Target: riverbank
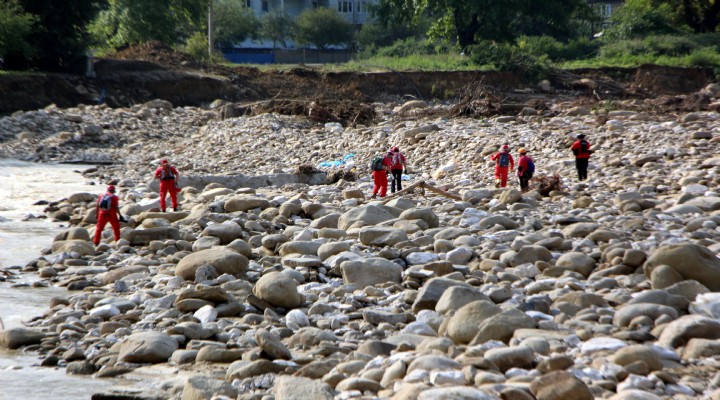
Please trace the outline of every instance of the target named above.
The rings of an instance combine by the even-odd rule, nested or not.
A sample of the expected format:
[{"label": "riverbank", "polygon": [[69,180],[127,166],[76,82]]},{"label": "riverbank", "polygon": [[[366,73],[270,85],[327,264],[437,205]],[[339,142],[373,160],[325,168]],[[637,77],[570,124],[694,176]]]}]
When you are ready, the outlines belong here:
[{"label": "riverbank", "polygon": [[[114,162],[84,171],[85,179],[118,186],[123,215],[130,217],[118,243],[106,242],[95,248],[88,242],[95,224],[94,193],[74,193],[45,209],[47,218],[66,221],[73,226],[54,239],[51,253],[28,264],[44,281],[71,290],[27,330],[0,333],[0,343],[27,346],[69,373],[118,378],[153,365],[174,378],[157,387],[169,398],[262,398],[270,392],[275,399],[376,397],[400,399],[457,397],[487,399],[502,397],[552,399],[558,389],[574,399],[693,398],[715,395],[719,325],[714,310],[720,277],[720,164],[715,112],[658,113],[637,100],[619,100],[602,112],[560,98],[506,115],[480,118],[452,117],[455,104],[415,102],[373,104],[377,119],[355,126],[275,114],[229,117],[217,109],[178,107],[161,100],[116,110],[101,105],[20,113],[2,119],[2,154],[37,160],[89,159]],[[384,202],[372,201],[367,161],[394,143],[408,156],[412,179],[460,196],[461,202],[425,189]],[[528,193],[493,187],[491,155],[506,141],[514,154],[523,146],[535,160],[537,177],[559,175],[562,183],[544,192],[538,184]],[[160,213],[150,174],[164,157],[188,177],[224,176],[227,180],[182,188],[179,212]],[[291,183],[255,188],[233,184],[232,176],[287,173],[341,159],[342,178],[330,184]],[[586,134],[593,147],[588,181],[577,182],[569,146],[578,132]],[[701,89],[711,105],[719,95],[714,85]]]}]

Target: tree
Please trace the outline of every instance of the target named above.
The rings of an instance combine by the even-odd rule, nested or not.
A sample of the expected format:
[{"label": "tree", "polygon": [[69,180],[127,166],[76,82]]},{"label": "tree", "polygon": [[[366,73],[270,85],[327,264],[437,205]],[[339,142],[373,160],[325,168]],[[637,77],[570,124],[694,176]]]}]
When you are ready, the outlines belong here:
[{"label": "tree", "polygon": [[82,71],[85,66],[86,50],[89,43],[89,36],[86,29],[88,24],[97,14],[101,0],[67,0],[63,1],[49,0],[20,0],[18,3],[26,14],[33,14],[36,19],[32,32],[27,36],[26,43],[36,50],[34,57],[28,57],[28,53],[12,52],[5,57],[5,67],[15,69],[37,68],[48,71]]},{"label": "tree", "polygon": [[345,20],[342,16],[332,9],[321,7],[316,9],[303,11],[298,17],[296,21],[296,28],[294,31],[294,37],[297,42],[303,44],[311,44],[321,50],[333,45],[339,45],[351,43],[353,38],[353,25]]},{"label": "tree", "polygon": [[665,6],[669,7],[673,16],[673,22],[678,26],[682,25],[687,27],[696,33],[715,32],[720,24],[720,1],[714,0],[655,0],[652,2],[655,7]]},{"label": "tree", "polygon": [[639,37],[654,34],[675,33],[678,29],[672,25],[673,13],[669,4],[653,4],[653,0],[627,0],[624,5],[617,10],[611,17],[611,26],[606,30],[605,34],[608,39],[625,39]]},{"label": "tree", "polygon": [[222,47],[229,47],[236,43],[240,43],[249,38],[253,38],[257,37],[260,27],[260,22],[257,18],[252,10],[248,8],[238,0],[218,0],[215,5],[215,40],[218,45]]},{"label": "tree", "polygon": [[285,39],[287,39],[292,31],[294,26],[292,20],[286,13],[279,11],[273,11],[262,16],[261,21],[261,36],[268,39],[272,40],[273,44],[273,51],[275,51],[278,42],[282,43],[285,47]]},{"label": "tree", "polygon": [[456,40],[463,49],[483,39],[501,42],[511,42],[521,35],[546,35],[558,38],[568,38],[573,36],[573,18],[588,5],[584,0],[506,0],[502,1],[492,0],[381,0],[377,14],[380,19],[387,21],[415,23],[428,15],[432,17],[434,21],[428,32],[431,37],[445,37],[452,40]]},{"label": "tree", "polygon": [[25,12],[19,4],[17,0],[0,0],[0,58],[4,58],[7,54],[14,53],[20,56],[29,57],[35,54],[33,46],[28,41],[28,37],[37,19],[37,17]]},{"label": "tree", "polygon": [[107,6],[100,14],[98,18],[93,24],[91,30],[97,42],[101,44],[107,44],[114,48],[118,48],[123,46],[157,40],[170,45],[182,42],[201,26],[205,23],[207,0],[108,0]]}]

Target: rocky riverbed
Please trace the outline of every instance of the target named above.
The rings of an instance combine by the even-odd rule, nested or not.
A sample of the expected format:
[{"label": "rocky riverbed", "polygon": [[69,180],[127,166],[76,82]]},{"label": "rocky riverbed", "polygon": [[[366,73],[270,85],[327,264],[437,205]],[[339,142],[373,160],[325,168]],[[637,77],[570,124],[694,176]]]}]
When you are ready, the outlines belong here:
[{"label": "rocky riverbed", "polygon": [[[316,123],[301,117],[270,114],[221,119],[220,103],[207,108],[182,107],[159,100],[128,108],[93,106],[20,112],[0,119],[0,156],[39,161],[87,161],[100,165],[83,173],[99,190],[48,200],[47,217],[72,224],[38,258],[23,268],[51,284],[69,288],[66,296],[54,298],[50,309],[23,328],[0,331],[0,346],[38,352],[45,367],[63,366],[69,374],[115,377],[141,370],[161,371],[170,378],[152,391],[95,393],[92,399],[348,399],[353,398],[550,400],[608,398],[616,400],[720,398],[720,257],[720,135],[717,112],[654,114],[636,100],[618,101],[600,117],[588,108],[555,102],[546,111],[526,107],[517,115],[480,119],[447,118],[447,105],[421,103],[374,104],[378,122],[356,127]],[[398,144],[408,157],[412,183],[421,180],[462,198],[461,202],[424,190],[382,202],[368,199],[372,186],[366,166],[372,155]],[[505,141],[515,150],[524,146],[536,162],[536,176],[561,176],[562,183],[545,192],[494,188],[489,156]],[[116,244],[106,230],[104,243],[96,248],[89,242],[95,226],[95,198],[109,182],[118,186],[122,213],[130,218]],[[169,158],[182,173],[181,211],[161,213],[150,175],[161,158]],[[577,183],[569,146],[577,133],[585,133],[593,147],[588,182]],[[298,168],[346,158],[347,174],[329,183],[294,175]],[[720,89],[711,84],[703,93],[720,98]]]}]

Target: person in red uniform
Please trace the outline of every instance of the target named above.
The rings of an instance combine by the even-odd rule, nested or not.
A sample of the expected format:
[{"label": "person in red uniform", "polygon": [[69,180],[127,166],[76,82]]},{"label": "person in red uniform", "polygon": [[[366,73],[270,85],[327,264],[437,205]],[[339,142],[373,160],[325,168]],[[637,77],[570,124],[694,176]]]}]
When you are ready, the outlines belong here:
[{"label": "person in red uniform", "polygon": [[176,168],[169,164],[168,160],[162,159],[160,166],[155,170],[154,177],[160,181],[160,187],[159,191],[160,199],[160,208],[164,213],[166,210],[166,197],[168,193],[170,194],[173,210],[173,211],[177,211],[178,207],[177,194],[178,191],[177,182],[179,178],[179,174]]},{"label": "person in red uniform", "polygon": [[397,187],[397,191],[402,190],[402,177],[403,169],[407,170],[406,160],[405,156],[401,153],[398,146],[391,147],[392,157],[391,173],[392,175],[391,192],[395,193]]},{"label": "person in red uniform", "polygon": [[578,139],[572,144],[571,149],[575,157],[576,168],[578,173],[578,177],[579,181],[587,180],[587,172],[589,161],[590,156],[592,152],[590,144],[585,138],[585,134],[578,134],[576,138]]},{"label": "person in red uniform", "polygon": [[97,222],[93,242],[97,246],[100,242],[102,233],[107,223],[110,223],[113,231],[115,241],[120,240],[120,222],[127,222],[124,217],[120,214],[119,207],[119,200],[115,193],[116,189],[114,185],[109,185],[106,193],[98,197],[97,204]]},{"label": "person in red uniform", "polygon": [[518,161],[518,169],[517,173],[519,178],[521,191],[526,191],[529,187],[529,182],[533,175],[533,168],[530,168],[531,164],[535,164],[531,157],[527,155],[527,152],[525,148],[521,148],[519,151],[520,157]]},{"label": "person in red uniform", "polygon": [[509,151],[509,144],[504,144],[499,152],[491,156],[491,160],[495,162],[495,176],[496,180],[495,183],[496,187],[506,187],[507,183],[508,176],[508,172],[514,169],[514,161]]},{"label": "person in red uniform", "polygon": [[380,198],[385,197],[387,193],[388,183],[387,175],[391,172],[392,162],[392,151],[388,151],[384,157],[382,161],[383,169],[379,170],[373,170],[372,174],[374,185],[373,193],[371,198],[375,199],[379,192]]}]

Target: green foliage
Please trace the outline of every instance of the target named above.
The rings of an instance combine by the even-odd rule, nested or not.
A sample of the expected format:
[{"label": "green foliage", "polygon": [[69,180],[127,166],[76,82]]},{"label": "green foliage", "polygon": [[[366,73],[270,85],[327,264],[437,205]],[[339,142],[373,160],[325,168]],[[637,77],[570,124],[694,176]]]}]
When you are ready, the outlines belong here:
[{"label": "green foliage", "polygon": [[445,54],[421,55],[415,54],[403,57],[374,56],[370,58],[362,60],[357,60],[341,65],[339,69],[353,71],[366,71],[369,69],[405,71],[446,71],[469,70],[476,70],[479,68],[472,63],[470,59],[457,53],[443,53]]},{"label": "green foliage", "polygon": [[599,49],[601,42],[592,40],[585,38],[576,38],[571,40],[567,43],[563,43],[551,37],[545,36],[522,36],[517,41],[517,46],[532,56],[539,58],[546,58],[553,61],[562,61],[580,59],[591,57]]},{"label": "green foliage", "polygon": [[513,44],[484,41],[469,48],[472,60],[475,64],[480,65],[490,66],[494,69],[505,71],[513,71],[523,73],[529,79],[543,79],[547,77],[550,71],[550,67],[544,57],[537,57],[531,54],[526,50]]},{"label": "green foliage", "polygon": [[670,5],[666,2],[659,4],[653,4],[653,0],[628,0],[611,16],[611,26],[606,30],[605,35],[609,40],[626,39],[639,37],[656,34],[675,33],[679,29],[673,25],[673,13]]},{"label": "green foliage", "polygon": [[108,0],[106,7],[92,25],[90,29],[97,43],[106,44],[114,48],[156,40],[171,45],[182,42],[193,32],[201,28],[207,14],[207,0]]},{"label": "green foliage", "polygon": [[294,21],[285,13],[278,11],[273,11],[262,16],[261,21],[261,31],[260,35],[265,38],[269,39],[273,41],[273,48],[274,50],[279,42],[284,46],[286,46],[285,41],[290,35],[293,29]]},{"label": "green foliage", "polygon": [[717,69],[720,65],[720,55],[715,49],[711,48],[702,48],[693,51],[684,58],[688,66],[697,67],[713,67]]},{"label": "green foliage", "polygon": [[412,55],[421,55],[444,54],[450,52],[451,48],[449,43],[442,41],[431,41],[420,39],[411,38],[402,39],[395,41],[392,45],[378,49],[376,54],[381,57],[406,57]]},{"label": "green foliage", "polygon": [[10,52],[5,58],[5,68],[21,70],[32,68],[37,68],[47,71],[81,71],[85,68],[86,51],[89,40],[86,28],[87,24],[94,18],[97,13],[100,0],[67,0],[63,1],[49,0],[23,0],[19,2],[25,13],[33,15],[36,20],[34,27],[26,38],[26,45],[36,51],[34,57],[29,57],[28,53],[18,52]]},{"label": "green foliage", "polygon": [[352,43],[354,30],[353,25],[345,20],[336,10],[323,7],[304,11],[297,18],[293,37],[298,43],[306,45],[310,44],[321,50],[333,45],[340,45]]},{"label": "green foliage", "polygon": [[257,38],[260,28],[260,22],[253,11],[245,6],[244,2],[237,0],[217,0],[215,4],[214,17],[215,15],[215,40],[218,45],[222,47],[229,47],[236,43],[240,43],[249,38]]},{"label": "green foliage", "polygon": [[0,0],[0,59],[10,53],[14,53],[20,56],[29,57],[35,54],[34,48],[28,41],[28,37],[32,30],[34,24],[37,20],[37,17],[25,12],[19,4],[17,0]]},{"label": "green foliage", "polygon": [[512,42],[519,36],[524,34],[537,36],[545,34],[553,37],[564,38],[572,37],[576,26],[576,20],[587,15],[588,3],[583,0],[507,0],[501,1],[489,0],[380,0],[378,18],[385,22],[395,22],[416,23],[427,15],[433,16],[433,22],[427,34],[432,38],[441,37],[458,42],[462,49],[483,39],[499,42]]}]

